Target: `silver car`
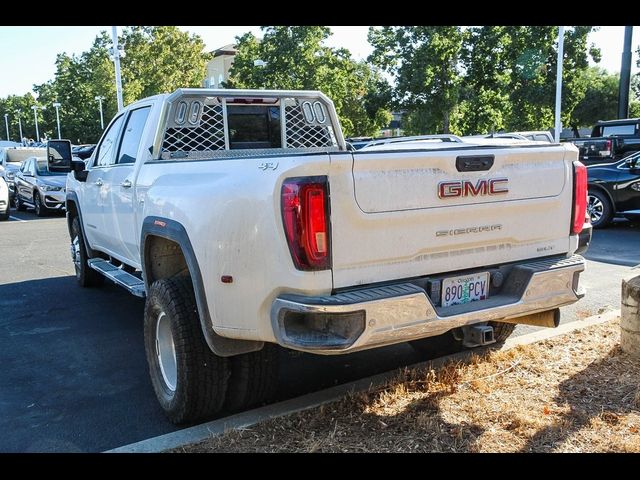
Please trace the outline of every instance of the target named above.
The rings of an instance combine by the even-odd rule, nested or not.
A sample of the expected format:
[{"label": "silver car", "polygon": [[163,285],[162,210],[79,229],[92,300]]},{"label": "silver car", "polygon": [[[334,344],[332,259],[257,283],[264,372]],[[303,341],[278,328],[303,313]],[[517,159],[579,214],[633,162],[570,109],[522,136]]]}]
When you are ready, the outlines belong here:
[{"label": "silver car", "polygon": [[36,215],[40,217],[44,216],[51,211],[60,211],[65,208],[66,191],[65,187],[66,183],[66,173],[49,172],[46,158],[30,157],[24,161],[19,171],[15,177],[15,187],[16,191],[15,200],[15,207],[19,210],[23,210],[28,206],[34,207]]},{"label": "silver car", "polygon": [[[22,147],[18,144],[14,142],[8,142],[4,141],[0,143],[0,177],[4,177],[9,188],[10,201],[15,202],[15,188],[14,179],[25,159],[34,156],[46,156],[46,149],[29,147]],[[6,146],[6,144],[14,144],[18,146]]]}]

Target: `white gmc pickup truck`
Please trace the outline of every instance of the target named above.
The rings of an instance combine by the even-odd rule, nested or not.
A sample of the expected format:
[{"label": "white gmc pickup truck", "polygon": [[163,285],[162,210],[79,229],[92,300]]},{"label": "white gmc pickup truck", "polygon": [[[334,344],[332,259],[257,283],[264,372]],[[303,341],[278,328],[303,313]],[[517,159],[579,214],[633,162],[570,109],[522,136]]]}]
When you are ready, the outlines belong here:
[{"label": "white gmc pickup truck", "polygon": [[144,99],[126,107],[110,122],[88,163],[71,159],[63,142],[50,142],[58,150],[48,156],[50,170],[68,170],[66,205],[72,255],[78,280],[83,287],[96,286],[109,279],[146,300],[144,319],[145,346],[152,384],[162,407],[173,423],[191,422],[211,416],[222,409],[239,409],[265,400],[273,392],[277,364],[274,345],[317,354],[340,354],[407,341],[423,349],[425,338],[447,333],[468,347],[504,340],[518,323],[557,327],[560,306],[572,304],[584,295],[578,281],[586,263],[579,254],[586,207],[586,171],[574,146],[533,142],[478,144],[452,136],[415,137],[376,143],[355,151],[345,142],[332,101],[318,91],[180,89],[173,93]]}]

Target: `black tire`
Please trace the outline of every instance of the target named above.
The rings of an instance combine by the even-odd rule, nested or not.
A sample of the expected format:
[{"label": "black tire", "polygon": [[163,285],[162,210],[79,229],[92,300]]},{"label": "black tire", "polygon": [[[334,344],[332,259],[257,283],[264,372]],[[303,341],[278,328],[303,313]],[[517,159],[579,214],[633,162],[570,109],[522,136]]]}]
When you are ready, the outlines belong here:
[{"label": "black tire", "polygon": [[462,342],[454,337],[453,331],[448,331],[443,334],[437,336],[411,341],[409,343],[417,353],[429,359],[458,352],[463,350]]},{"label": "black tire", "polygon": [[[88,264],[88,256],[86,250],[81,228],[80,229],[79,217],[75,216],[72,221],[71,232],[71,239],[70,237],[72,252],[77,248],[77,254],[78,258],[74,262],[76,277],[81,287],[95,287],[103,285],[105,277],[96,271],[90,268]],[[74,247],[74,243],[77,238],[77,247]]]},{"label": "black tire", "polygon": [[0,221],[4,221],[8,220],[10,215],[9,206],[7,206],[7,208],[5,212],[0,212]]},{"label": "black tire", "polygon": [[34,200],[35,214],[39,217],[43,217],[47,215],[48,211],[47,207],[43,204],[39,194],[38,192],[34,192]]},{"label": "black tire", "polygon": [[606,194],[600,190],[596,189],[590,189],[588,192],[587,212],[590,217],[593,228],[597,229],[606,227],[611,221],[614,214],[614,210],[611,202]]},{"label": "black tire", "polygon": [[273,344],[265,343],[264,348],[258,351],[239,355],[230,358],[230,367],[231,373],[228,388],[225,408],[234,411],[246,409],[272,400],[278,386],[279,354],[277,346]]},{"label": "black tire", "polygon": [[513,332],[516,326],[515,324],[493,321],[487,323],[492,326],[494,330],[494,338],[497,343],[501,343],[507,340],[507,339]]},{"label": "black tire", "polygon": [[17,193],[16,192],[14,199],[14,205],[17,211],[24,211],[26,210],[26,206],[22,201]]},{"label": "black tire", "polygon": [[[158,400],[169,420],[175,424],[191,423],[210,418],[218,412],[224,404],[229,374],[227,359],[216,355],[210,350],[203,335],[198,314],[192,286],[189,277],[175,277],[156,281],[150,287],[145,305],[144,318],[144,328],[145,348],[151,380]],[[160,366],[157,328],[159,316],[165,314],[169,323],[175,362],[175,384],[173,388],[169,385]]]}]

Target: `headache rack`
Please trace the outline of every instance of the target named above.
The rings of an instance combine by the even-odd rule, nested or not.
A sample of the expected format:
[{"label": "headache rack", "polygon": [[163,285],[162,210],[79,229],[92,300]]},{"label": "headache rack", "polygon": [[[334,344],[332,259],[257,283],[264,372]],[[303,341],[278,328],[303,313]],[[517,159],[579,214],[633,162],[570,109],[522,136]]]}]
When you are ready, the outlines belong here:
[{"label": "headache rack", "polygon": [[333,103],[325,95],[317,91],[230,90],[224,89],[178,89],[166,99],[154,147],[154,157],[163,160],[210,159],[262,155],[280,155],[295,152],[322,152],[347,150]]}]

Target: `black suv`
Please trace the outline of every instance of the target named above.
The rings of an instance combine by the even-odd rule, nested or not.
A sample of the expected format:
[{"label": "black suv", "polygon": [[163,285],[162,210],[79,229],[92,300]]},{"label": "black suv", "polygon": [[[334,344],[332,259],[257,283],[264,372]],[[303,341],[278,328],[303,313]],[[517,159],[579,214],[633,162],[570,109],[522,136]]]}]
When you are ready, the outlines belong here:
[{"label": "black suv", "polygon": [[601,164],[592,165],[587,167],[588,175],[588,201],[587,210],[594,228],[600,228],[605,226],[613,219],[614,215],[619,214],[630,219],[640,219],[640,152],[636,152],[615,163]]}]

